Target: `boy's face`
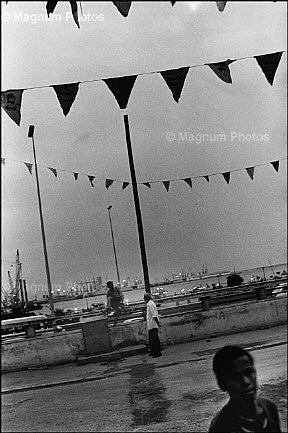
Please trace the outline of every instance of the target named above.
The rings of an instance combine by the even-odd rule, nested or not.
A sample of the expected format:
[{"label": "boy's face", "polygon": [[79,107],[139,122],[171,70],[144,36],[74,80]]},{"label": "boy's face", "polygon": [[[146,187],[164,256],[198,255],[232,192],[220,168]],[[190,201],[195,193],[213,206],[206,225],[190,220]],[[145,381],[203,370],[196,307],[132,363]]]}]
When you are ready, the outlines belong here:
[{"label": "boy's face", "polygon": [[232,363],[231,369],[227,372],[223,381],[223,390],[227,391],[232,399],[235,401],[243,401],[247,402],[255,399],[257,391],[257,385],[256,372],[255,368],[251,366],[250,362],[247,355],[236,358]]}]

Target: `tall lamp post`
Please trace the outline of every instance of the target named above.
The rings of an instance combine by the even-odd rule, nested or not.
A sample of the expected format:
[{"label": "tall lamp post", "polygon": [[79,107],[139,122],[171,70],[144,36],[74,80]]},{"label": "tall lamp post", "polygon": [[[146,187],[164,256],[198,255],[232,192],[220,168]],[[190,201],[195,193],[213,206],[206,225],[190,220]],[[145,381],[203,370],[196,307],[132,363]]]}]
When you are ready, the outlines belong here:
[{"label": "tall lamp post", "polygon": [[114,237],[112,223],[110,212],[112,205],[108,206],[110,207],[107,207],[109,218],[111,234],[113,246],[114,255],[115,259],[115,262],[117,274],[118,282],[121,289],[121,285],[119,271],[117,259],[116,252]]},{"label": "tall lamp post", "polygon": [[30,125],[28,132],[28,138],[32,138],[33,153],[34,157],[35,173],[36,178],[37,190],[39,209],[40,221],[42,237],[44,253],[45,264],[47,281],[48,288],[49,300],[51,312],[52,317],[54,317],[54,308],[52,292],[52,287],[51,283],[49,266],[47,250],[45,233],[41,199],[37,165],[36,154],[34,140],[34,129],[35,129],[34,125]]}]

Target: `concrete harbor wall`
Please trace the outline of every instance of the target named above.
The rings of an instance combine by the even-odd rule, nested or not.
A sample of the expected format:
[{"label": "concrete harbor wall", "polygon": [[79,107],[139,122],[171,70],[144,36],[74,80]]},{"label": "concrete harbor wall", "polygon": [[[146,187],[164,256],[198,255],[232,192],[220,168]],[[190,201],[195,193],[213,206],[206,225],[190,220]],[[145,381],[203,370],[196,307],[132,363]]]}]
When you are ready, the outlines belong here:
[{"label": "concrete harbor wall", "polygon": [[[279,325],[287,322],[287,297],[270,300],[263,300],[219,307],[206,311],[196,311],[172,314],[160,317],[161,324],[160,333],[160,339],[163,346],[193,340],[208,338],[213,336],[229,334],[255,329]],[[78,356],[85,353],[85,334],[80,330],[66,331],[48,335],[44,334],[30,339],[17,339],[2,343],[2,371],[4,372],[64,363],[76,361]],[[147,337],[146,322],[141,321],[133,323],[119,324],[108,328],[108,337],[111,350],[146,343]],[[91,346],[91,333],[89,345]],[[95,336],[95,340],[100,336]]]},{"label": "concrete harbor wall", "polygon": [[[257,329],[263,327],[280,325],[287,322],[287,297],[270,300],[257,301],[235,305],[224,306],[207,311],[198,311],[182,313],[177,313],[167,316],[160,317],[161,327],[159,332],[161,343],[167,345],[193,340],[202,339],[219,335],[231,334],[243,331]],[[111,344],[114,349],[129,345],[144,344],[147,340],[146,322],[133,323],[122,326],[117,326],[110,329]]]},{"label": "concrete harbor wall", "polygon": [[25,339],[12,340],[2,343],[1,348],[1,364],[2,372],[24,370],[29,368],[73,362],[77,357],[79,353],[83,352],[84,346],[82,331],[81,329],[72,331],[47,335],[40,335],[33,338]]}]

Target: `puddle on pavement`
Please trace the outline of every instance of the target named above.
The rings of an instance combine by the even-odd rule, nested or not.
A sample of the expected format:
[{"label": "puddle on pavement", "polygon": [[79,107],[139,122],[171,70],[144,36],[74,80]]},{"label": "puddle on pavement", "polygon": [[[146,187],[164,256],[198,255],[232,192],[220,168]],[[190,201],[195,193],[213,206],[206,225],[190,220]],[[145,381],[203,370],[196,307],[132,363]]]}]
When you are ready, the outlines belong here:
[{"label": "puddle on pavement", "polygon": [[[193,355],[202,356],[213,356],[217,351],[220,347],[218,348],[211,348],[205,349],[200,351],[192,352]],[[270,342],[271,344],[271,341],[269,340],[260,340],[262,341],[257,341],[250,344],[249,343],[245,344],[239,344],[243,347],[249,347],[249,350],[253,350],[253,348],[259,346],[267,344]],[[229,344],[233,344],[227,342],[227,346]]]},{"label": "puddle on pavement", "polygon": [[168,410],[171,404],[169,400],[165,395],[166,388],[162,382],[161,376],[155,372],[155,365],[150,363],[144,362],[144,363],[132,366],[129,372],[130,376],[129,381],[129,392],[128,394],[133,416],[133,421],[132,426],[146,425],[153,423],[158,423],[166,421]]},{"label": "puddle on pavement", "polygon": [[15,405],[18,405],[25,402],[33,399],[33,397],[29,397],[24,399],[19,400],[15,400],[12,398],[13,399],[9,402],[5,403],[2,402],[2,406],[8,408],[12,408],[10,407],[14,408]]},{"label": "puddle on pavement", "polygon": [[208,391],[204,391],[202,392],[198,390],[193,392],[189,392],[182,395],[182,400],[192,402],[190,403],[197,404],[203,404],[204,399],[205,400],[213,400],[213,403],[216,403],[225,399],[227,395],[220,390],[216,389],[217,390]]},{"label": "puddle on pavement", "polygon": [[[195,405],[199,404],[203,404],[203,401],[208,401],[213,402],[213,405],[222,402],[225,404],[228,402],[229,398],[227,394],[219,389],[217,389],[210,391],[205,391],[201,392],[200,390],[188,392],[183,394],[180,400],[184,403],[188,403],[187,410],[190,410],[191,404],[195,407]],[[280,379],[278,383],[271,383],[260,385],[258,393],[259,396],[266,397],[270,399],[275,403],[279,410],[284,409],[286,410],[287,404],[287,383],[286,379]]]},{"label": "puddle on pavement", "polygon": [[275,403],[278,408],[278,411],[281,407],[282,408],[287,411],[287,381],[286,379],[282,379],[277,383],[271,383],[260,385],[258,386],[259,390],[258,395],[269,398],[271,400]]},{"label": "puddle on pavement", "polygon": [[116,373],[120,371],[122,367],[119,365],[122,361],[123,363],[123,359],[114,361],[101,362],[100,365],[105,366],[107,366],[107,369],[102,372],[102,375],[105,375],[111,373]]}]

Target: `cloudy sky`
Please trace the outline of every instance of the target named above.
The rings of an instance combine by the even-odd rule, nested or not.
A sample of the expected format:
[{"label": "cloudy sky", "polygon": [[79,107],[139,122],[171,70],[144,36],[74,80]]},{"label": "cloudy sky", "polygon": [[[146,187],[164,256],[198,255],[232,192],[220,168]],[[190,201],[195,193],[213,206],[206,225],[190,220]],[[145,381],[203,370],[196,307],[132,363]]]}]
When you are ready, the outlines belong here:
[{"label": "cloudy sky", "polygon": [[[7,286],[7,274],[18,247],[23,268],[23,276],[32,292],[46,283],[46,279],[34,172],[30,175],[22,161],[33,163],[32,143],[27,134],[29,124],[34,124],[41,193],[52,284],[65,284],[99,276],[116,281],[116,275],[107,207],[112,204],[111,213],[121,278],[143,278],[133,197],[131,185],[123,191],[121,181],[131,182],[123,120],[125,112],[129,117],[137,183],[178,179],[220,173],[211,177],[209,183],[202,177],[193,180],[192,189],[182,180],[171,182],[168,193],[161,182],[151,184],[151,189],[138,184],[143,221],[150,280],[154,282],[182,270],[198,272],[205,263],[210,271],[241,269],[286,262],[286,74],[287,52],[283,53],[272,88],[253,57],[230,64],[232,84],[222,82],[208,66],[190,68],[178,104],[174,101],[170,91],[160,74],[151,72],[253,56],[286,50],[286,2],[228,2],[223,13],[217,11],[216,2],[177,2],[173,8],[169,2],[133,2],[127,18],[122,17],[111,1],[105,2],[83,2],[79,30],[71,18],[69,2],[59,2],[55,10],[61,20],[42,21],[47,2],[2,2],[2,90],[45,86],[136,74],[145,74],[137,77],[126,111],[121,109],[103,80],[80,84],[77,97],[68,115],[64,117],[55,93],[52,87],[25,90],[22,100],[22,117],[20,128],[2,110],[2,157],[7,158],[2,170],[2,285]],[[197,134],[225,134],[226,141],[191,140]],[[81,174],[75,182],[73,172],[95,175],[93,189],[87,177]],[[221,173],[236,169],[228,186]],[[257,165],[253,182],[244,168]],[[278,174],[269,162],[280,159],[280,166]],[[105,187],[105,178],[116,179],[108,191]],[[47,167],[62,169],[56,178]],[[248,140],[254,132],[256,139]]]}]

